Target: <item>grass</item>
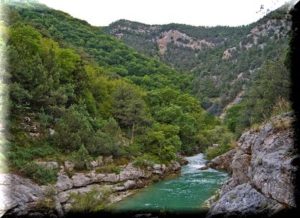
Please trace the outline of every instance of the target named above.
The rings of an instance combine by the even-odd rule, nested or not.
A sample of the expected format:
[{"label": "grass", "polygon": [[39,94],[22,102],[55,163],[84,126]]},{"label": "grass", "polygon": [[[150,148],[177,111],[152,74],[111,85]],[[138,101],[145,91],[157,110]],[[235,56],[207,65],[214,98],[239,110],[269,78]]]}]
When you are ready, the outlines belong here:
[{"label": "grass", "polygon": [[99,173],[114,173],[119,174],[121,170],[121,168],[117,165],[113,163],[110,164],[106,165],[105,165],[96,169],[96,172]]},{"label": "grass", "polygon": [[279,98],[274,106],[272,110],[271,116],[274,116],[282,114],[286,112],[288,112],[292,110],[291,103],[287,100],[283,98]]},{"label": "grass", "polygon": [[271,120],[272,125],[274,129],[281,131],[288,129],[292,127],[292,123],[293,121],[294,120],[290,119],[285,118],[285,119],[280,118],[278,119]]}]

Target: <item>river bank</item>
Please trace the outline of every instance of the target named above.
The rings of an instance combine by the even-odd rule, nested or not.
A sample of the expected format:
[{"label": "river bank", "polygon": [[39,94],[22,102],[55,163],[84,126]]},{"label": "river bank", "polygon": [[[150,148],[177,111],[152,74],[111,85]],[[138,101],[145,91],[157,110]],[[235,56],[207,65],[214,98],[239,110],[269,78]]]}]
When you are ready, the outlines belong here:
[{"label": "river bank", "polygon": [[[178,174],[182,165],[186,164],[186,161],[183,160],[179,161],[172,161],[169,165],[161,164],[154,164],[145,168],[137,167],[133,163],[129,163],[120,167],[119,172],[99,172],[98,168],[99,163],[93,163],[93,170],[82,172],[76,172],[73,168],[73,164],[69,162],[60,165],[56,162],[43,162],[44,167],[57,167],[60,169],[58,174],[56,183],[49,185],[38,185],[29,179],[10,173],[4,173],[0,174],[1,183],[0,187],[2,195],[1,199],[2,203],[0,209],[1,215],[14,216],[32,215],[45,216],[62,216],[68,212],[83,209],[94,211],[98,210],[123,199],[134,193],[138,190],[173,174]],[[109,162],[114,161],[110,158]]]},{"label": "river bank", "polygon": [[142,168],[136,167],[133,163],[129,163],[121,168],[119,173],[98,173],[96,168],[87,172],[74,172],[70,174],[70,163],[65,164],[67,166],[62,166],[57,178],[57,182],[53,185],[41,186],[34,183],[30,180],[13,174],[1,174],[1,188],[5,195],[3,201],[4,208],[1,208],[1,212],[7,216],[19,216],[23,215],[46,216],[50,215],[56,217],[62,216],[70,212],[83,211],[96,211],[100,209],[107,209],[113,212],[124,212],[131,211],[142,212],[149,211],[158,212],[162,211],[169,212],[196,212],[201,210],[204,202],[213,195],[227,177],[226,173],[214,170],[210,168],[202,168],[207,164],[203,154],[198,154],[193,156],[184,158],[180,162],[174,161],[168,165],[160,164],[155,164],[146,168]]}]

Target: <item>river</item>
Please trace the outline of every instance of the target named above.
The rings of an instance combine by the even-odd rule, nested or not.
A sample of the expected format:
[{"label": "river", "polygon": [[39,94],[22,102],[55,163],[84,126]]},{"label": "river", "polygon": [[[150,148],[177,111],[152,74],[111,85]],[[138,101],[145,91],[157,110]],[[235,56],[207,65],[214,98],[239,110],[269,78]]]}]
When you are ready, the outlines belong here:
[{"label": "river", "polygon": [[212,196],[215,192],[227,178],[227,174],[210,168],[206,170],[199,170],[200,167],[204,166],[206,161],[203,154],[201,153],[194,156],[186,157],[189,163],[182,167],[180,175],[174,178],[164,180],[149,186],[145,188],[133,195],[115,204],[113,210],[120,212],[133,211],[167,211],[174,212],[179,211],[194,212],[202,209],[201,207],[205,200]]}]

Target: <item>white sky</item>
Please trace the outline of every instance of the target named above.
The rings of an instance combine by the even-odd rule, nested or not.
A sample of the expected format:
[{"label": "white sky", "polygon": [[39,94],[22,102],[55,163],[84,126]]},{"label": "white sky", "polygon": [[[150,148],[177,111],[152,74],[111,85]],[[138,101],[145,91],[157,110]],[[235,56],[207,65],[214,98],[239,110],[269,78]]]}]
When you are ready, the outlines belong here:
[{"label": "white sky", "polygon": [[[254,22],[264,15],[267,9],[272,10],[282,5],[286,2],[292,2],[285,0],[38,0],[52,8],[67,12],[73,16],[87,21],[91,24],[97,26],[106,26],[115,21],[121,19],[127,19],[132,21],[136,21],[149,24],[183,23],[198,26],[209,26],[224,25],[235,26],[248,24]],[[260,10],[263,4],[264,9]]]}]

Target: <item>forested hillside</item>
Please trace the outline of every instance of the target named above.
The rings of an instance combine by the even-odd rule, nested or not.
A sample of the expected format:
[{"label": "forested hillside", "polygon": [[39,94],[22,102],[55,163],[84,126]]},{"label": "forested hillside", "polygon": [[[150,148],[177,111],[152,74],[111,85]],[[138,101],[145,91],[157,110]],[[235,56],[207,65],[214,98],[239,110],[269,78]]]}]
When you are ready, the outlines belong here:
[{"label": "forested hillside", "polygon": [[[40,183],[49,183],[56,179],[57,171],[42,167],[35,162],[39,160],[73,161],[77,170],[89,170],[89,162],[100,155],[112,157],[120,162],[130,160],[142,165],[149,163],[167,163],[176,159],[178,154],[186,154],[202,151],[212,144],[220,144],[220,151],[228,150],[234,137],[219,120],[205,111],[200,105],[200,101],[191,95],[191,75],[181,73],[155,59],[140,54],[120,41],[83,21],[75,19],[65,13],[50,9],[42,5],[15,3],[6,6],[7,15],[4,25],[7,30],[7,39],[8,75],[10,82],[10,96],[9,135],[8,162],[12,170],[29,177]],[[117,170],[117,166],[110,166],[109,170]]]},{"label": "forested hillside", "polygon": [[193,94],[202,101],[202,106],[213,114],[225,116],[224,112],[231,106],[240,102],[242,98],[246,97],[246,93],[251,82],[257,77],[259,69],[268,61],[273,61],[277,62],[283,56],[285,56],[288,45],[288,34],[291,23],[287,14],[289,8],[286,5],[268,14],[260,20],[247,26],[233,27],[220,26],[214,27],[197,27],[180,24],[156,25],[150,25],[124,20],[117,21],[108,26],[103,28],[104,31],[113,35],[120,39],[130,46],[147,55],[155,57],[159,59],[178,70],[185,72],[189,72],[193,77]]}]

